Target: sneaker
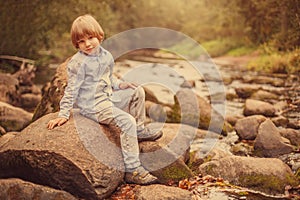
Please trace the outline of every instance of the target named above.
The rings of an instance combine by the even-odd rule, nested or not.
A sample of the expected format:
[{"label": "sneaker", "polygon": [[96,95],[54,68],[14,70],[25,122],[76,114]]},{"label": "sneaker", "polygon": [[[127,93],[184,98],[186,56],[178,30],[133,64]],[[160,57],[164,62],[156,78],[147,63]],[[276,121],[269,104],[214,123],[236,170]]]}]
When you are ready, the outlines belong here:
[{"label": "sneaker", "polygon": [[140,131],[138,131],[137,136],[139,142],[144,141],[154,141],[160,138],[163,134],[163,132],[159,130],[151,129],[150,129],[147,127],[145,127],[144,130]]},{"label": "sneaker", "polygon": [[142,166],[137,167],[137,168],[130,172],[126,172],[125,177],[125,181],[128,183],[143,185],[147,185],[151,184],[158,183],[158,178],[150,174],[149,171],[145,170]]}]

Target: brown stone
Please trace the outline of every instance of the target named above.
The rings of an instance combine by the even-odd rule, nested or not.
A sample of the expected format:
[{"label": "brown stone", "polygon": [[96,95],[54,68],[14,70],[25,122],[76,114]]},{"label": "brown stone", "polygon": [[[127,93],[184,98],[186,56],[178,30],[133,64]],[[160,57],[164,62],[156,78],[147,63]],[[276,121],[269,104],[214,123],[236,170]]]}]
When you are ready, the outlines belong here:
[{"label": "brown stone", "polygon": [[10,179],[0,179],[0,199],[7,200],[20,200],[18,199],[27,200],[77,200],[77,198],[66,192],[61,190],[58,190],[44,186],[35,184],[18,179],[14,178]]},{"label": "brown stone", "polygon": [[293,148],[290,144],[286,144],[282,137],[281,136],[278,129],[277,128],[273,123],[271,120],[268,119],[261,123],[259,127],[257,136],[254,142],[254,151],[255,155],[262,157],[276,157],[283,154],[287,154],[292,152]]}]

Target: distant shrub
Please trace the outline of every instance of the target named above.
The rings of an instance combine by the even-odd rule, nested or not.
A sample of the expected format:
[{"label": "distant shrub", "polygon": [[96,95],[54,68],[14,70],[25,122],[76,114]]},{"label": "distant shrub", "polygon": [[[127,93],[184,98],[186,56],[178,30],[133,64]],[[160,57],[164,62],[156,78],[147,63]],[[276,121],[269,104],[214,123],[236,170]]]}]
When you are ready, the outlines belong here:
[{"label": "distant shrub", "polygon": [[251,69],[257,71],[262,71],[272,73],[295,73],[300,72],[300,49],[295,49],[295,50],[287,52],[281,53],[283,52],[274,52],[270,54],[264,54],[262,55],[258,58],[252,61],[248,64],[249,69]]}]

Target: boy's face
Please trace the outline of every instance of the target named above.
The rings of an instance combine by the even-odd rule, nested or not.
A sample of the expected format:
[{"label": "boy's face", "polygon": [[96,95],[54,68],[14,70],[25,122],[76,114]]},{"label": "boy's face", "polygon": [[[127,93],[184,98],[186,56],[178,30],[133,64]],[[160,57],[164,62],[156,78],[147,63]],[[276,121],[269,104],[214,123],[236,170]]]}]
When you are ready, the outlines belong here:
[{"label": "boy's face", "polygon": [[78,41],[78,46],[80,50],[84,53],[88,55],[93,53],[98,49],[96,48],[100,43],[97,37],[91,36],[86,36],[82,38]]}]

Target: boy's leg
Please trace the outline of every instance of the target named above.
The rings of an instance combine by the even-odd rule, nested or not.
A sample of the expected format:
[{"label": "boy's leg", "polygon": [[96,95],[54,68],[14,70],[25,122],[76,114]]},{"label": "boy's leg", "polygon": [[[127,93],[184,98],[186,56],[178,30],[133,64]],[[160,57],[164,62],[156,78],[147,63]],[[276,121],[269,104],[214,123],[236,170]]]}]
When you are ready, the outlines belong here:
[{"label": "boy's leg", "polygon": [[[136,132],[136,124],[135,120],[131,115],[116,107],[114,107],[102,112],[102,115],[100,115],[98,119],[99,123],[109,125],[114,125],[120,128],[121,132],[120,136],[120,140],[122,152],[126,169],[130,168],[134,168],[140,166],[141,164],[139,158],[139,149]],[[110,116],[112,117],[108,118],[102,119],[101,116]]]},{"label": "boy's leg", "polygon": [[162,132],[158,130],[151,130],[145,127],[144,125],[146,117],[145,106],[145,93],[143,88],[142,87],[138,87],[135,89],[129,88],[124,90],[120,90],[116,91],[113,95],[117,101],[113,103],[115,106],[127,112],[132,115],[135,119],[137,124],[137,128],[138,140],[140,141],[151,140],[155,140],[162,136]]},{"label": "boy's leg", "polygon": [[113,95],[116,99],[116,101],[113,100],[114,105],[119,108],[130,114],[135,118],[137,126],[137,131],[143,130],[144,128],[144,123],[146,118],[145,105],[145,93],[143,88],[142,87],[138,87],[135,89],[130,88],[122,90],[118,90],[113,93]]},{"label": "boy's leg", "polygon": [[143,184],[149,184],[157,182],[159,180],[154,176],[153,176],[146,170],[142,166],[139,157],[139,149],[137,137],[136,132],[136,124],[135,120],[131,115],[120,109],[115,107],[106,111],[106,115],[107,117],[109,112],[113,112],[111,114],[112,118],[101,119],[99,116],[99,123],[110,125],[114,125],[120,128],[121,132],[120,139],[121,147],[125,165],[126,173],[125,177],[126,181],[130,183]]}]

